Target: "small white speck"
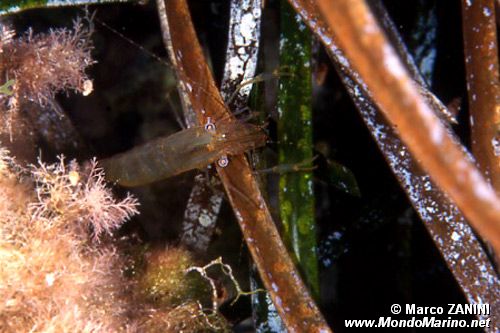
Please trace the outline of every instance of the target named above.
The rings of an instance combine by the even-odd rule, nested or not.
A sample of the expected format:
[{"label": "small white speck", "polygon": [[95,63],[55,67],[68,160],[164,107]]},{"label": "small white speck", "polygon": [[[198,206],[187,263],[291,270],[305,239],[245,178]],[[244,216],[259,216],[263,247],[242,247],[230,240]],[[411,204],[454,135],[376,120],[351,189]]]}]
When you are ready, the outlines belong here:
[{"label": "small white speck", "polygon": [[457,241],[460,240],[461,236],[456,232],[453,232],[451,236],[451,238],[453,241]]},{"label": "small white speck", "polygon": [[378,31],[375,24],[374,24],[370,22],[370,23],[365,24],[363,29],[365,33],[370,34],[372,34]]},{"label": "small white speck", "polygon": [[432,131],[432,135],[431,136],[434,143],[439,144],[441,143],[444,136],[444,130],[439,126],[435,126]]},{"label": "small white speck", "polygon": [[90,80],[85,80],[83,84],[83,89],[82,94],[83,96],[87,96],[91,94],[93,90],[93,82]]},{"label": "small white speck", "polygon": [[385,44],[383,49],[384,57],[384,63],[386,67],[389,71],[393,73],[394,76],[399,77],[397,78],[402,77],[405,73],[405,71],[399,60],[394,53],[394,52],[390,46],[386,45]]},{"label": "small white speck", "polygon": [[500,142],[498,137],[494,137],[493,139],[492,137],[491,143],[494,150],[494,155],[496,156],[500,156]]},{"label": "small white speck", "polygon": [[208,216],[207,212],[204,212],[204,214],[200,215],[198,219],[198,223],[199,222],[201,226],[206,227],[204,228],[208,227],[213,224],[213,220]]},{"label": "small white speck", "polygon": [[54,284],[55,280],[55,274],[53,273],[48,273],[50,274],[46,274],[45,279],[47,286],[51,287]]}]

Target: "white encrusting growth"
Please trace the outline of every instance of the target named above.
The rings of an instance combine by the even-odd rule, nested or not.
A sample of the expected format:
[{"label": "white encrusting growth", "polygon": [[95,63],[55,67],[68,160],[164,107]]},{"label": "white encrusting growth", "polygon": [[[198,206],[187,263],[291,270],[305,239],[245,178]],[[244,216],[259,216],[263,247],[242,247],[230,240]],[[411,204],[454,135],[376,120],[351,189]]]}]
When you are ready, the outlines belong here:
[{"label": "white encrusting growth", "polygon": [[[221,86],[222,95],[225,101],[236,92],[236,100],[246,100],[252,88],[251,84],[240,86],[244,82],[254,77],[257,63],[257,56],[260,33],[260,28],[262,0],[248,0],[238,1],[232,0],[231,5],[226,62],[224,70],[224,75]],[[235,105],[240,108],[243,105]]]},{"label": "white encrusting growth", "polygon": [[[205,251],[208,246],[215,228],[217,218],[223,199],[223,195],[220,191],[214,190],[218,184],[212,184],[211,188],[208,188],[207,183],[208,181],[204,174],[200,174],[195,177],[195,183],[191,192],[185,212],[182,227],[182,243],[196,250]],[[208,205],[203,204],[207,201],[201,201],[200,198],[204,198],[208,195]]]},{"label": "white encrusting growth", "polygon": [[[260,0],[231,0],[231,7],[226,62],[221,87],[221,94],[226,102],[237,89],[237,99],[242,101],[247,99],[251,89],[251,84],[239,89],[239,85],[243,82],[254,77],[257,61],[258,44],[260,33],[260,24],[262,4]],[[204,251],[208,246],[216,225],[216,221],[223,201],[224,194],[220,189],[220,181],[215,177],[206,177],[201,174],[195,177],[195,182],[187,205],[183,222],[183,243],[200,251]],[[229,162],[227,156],[223,156],[216,161],[221,168],[227,166]],[[241,223],[242,215],[236,211],[236,216]],[[209,205],[205,202],[207,195],[209,199]],[[187,86],[191,93],[192,88]],[[202,114],[207,113],[203,109]]]},{"label": "white encrusting growth", "polygon": [[[359,75],[351,67],[343,66],[344,62],[342,52],[336,48],[330,53],[341,70],[341,77],[359,110],[366,124],[386,158],[392,170],[406,192],[411,202],[429,231],[447,264],[457,280],[468,300],[472,304],[482,304],[486,299],[491,305],[500,303],[495,296],[500,292],[500,285],[495,272],[474,233],[458,210],[432,181],[428,175],[423,173],[412,158],[407,149],[395,134],[394,129],[387,125],[382,115],[371,103],[364,83],[359,79]],[[433,141],[439,143],[445,134],[441,127],[432,128]],[[473,286],[474,281],[487,281],[487,283],[475,288]],[[430,109],[426,108],[426,117],[435,117]],[[394,60],[389,60],[386,66],[390,66]],[[478,316],[482,319],[488,319],[484,316]]]},{"label": "white encrusting growth", "polygon": [[238,40],[236,42],[240,45],[244,45],[249,43],[254,37],[254,31],[256,27],[257,23],[256,17],[255,17],[253,13],[245,13],[242,17],[240,27],[241,25],[240,32],[237,36]]},{"label": "white encrusting growth", "polygon": [[[393,131],[390,127],[382,123],[377,111],[368,104],[360,101],[358,106],[365,121],[387,159],[391,168],[407,193],[414,207],[420,216],[449,266],[469,300],[473,304],[479,304],[479,297],[488,298],[490,302],[495,302],[491,295],[500,293],[499,285],[493,268],[489,265],[487,270],[483,271],[478,270],[480,263],[489,262],[474,234],[460,213],[431,181],[429,177],[415,168],[415,162],[410,159],[409,154],[401,154],[401,151],[407,151],[406,147],[394,136]],[[470,282],[480,280],[492,281],[492,283],[481,288],[472,290],[468,286]],[[460,262],[456,261],[463,253],[466,257]],[[487,295],[482,293],[494,293]]]}]

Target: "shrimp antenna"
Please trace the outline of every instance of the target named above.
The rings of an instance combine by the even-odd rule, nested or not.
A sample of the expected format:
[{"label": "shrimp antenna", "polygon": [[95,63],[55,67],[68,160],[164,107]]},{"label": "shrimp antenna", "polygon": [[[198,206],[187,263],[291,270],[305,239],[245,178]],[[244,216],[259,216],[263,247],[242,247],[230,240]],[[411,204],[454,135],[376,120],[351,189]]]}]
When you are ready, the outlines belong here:
[{"label": "shrimp antenna", "polygon": [[[80,9],[85,13],[86,20],[91,24],[95,22],[111,32],[128,43],[146,54],[150,57],[169,69],[174,70],[173,65],[169,62],[130,38],[96,17],[97,11],[95,11],[89,15],[88,7],[84,9]],[[234,99],[238,91],[247,85],[263,81],[273,77],[278,77],[285,74],[277,72],[274,72],[269,75],[262,74],[253,79],[249,79],[241,83],[235,90],[229,98],[227,103],[222,102],[221,100],[217,98],[200,84],[189,79],[188,80],[191,85],[196,87],[196,89],[215,101],[224,108],[228,108],[228,104]],[[225,120],[232,116],[225,116],[218,119],[214,119],[216,122]]]},{"label": "shrimp antenna", "polygon": [[130,38],[126,36],[103,21],[97,18],[96,15],[97,11],[94,11],[89,18],[89,12],[87,8],[81,10],[85,12],[87,20],[90,22],[96,22],[100,25],[132,45],[145,53],[149,56],[165,66],[171,69],[174,67],[170,63],[153,52],[152,52]]}]

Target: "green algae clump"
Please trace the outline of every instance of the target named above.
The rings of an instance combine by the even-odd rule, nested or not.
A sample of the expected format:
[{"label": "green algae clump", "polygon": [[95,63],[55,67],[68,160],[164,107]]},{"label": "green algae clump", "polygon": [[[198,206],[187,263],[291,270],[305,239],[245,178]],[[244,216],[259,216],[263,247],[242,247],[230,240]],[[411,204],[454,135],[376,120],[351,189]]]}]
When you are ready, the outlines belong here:
[{"label": "green algae clump", "polygon": [[189,267],[196,266],[192,256],[187,250],[180,248],[175,248],[172,247],[161,250],[153,250],[145,254],[146,263],[143,274],[139,277],[138,286],[139,293],[145,300],[158,306],[173,307],[189,301],[207,299],[210,297],[211,293],[207,284],[199,275],[186,273]]}]

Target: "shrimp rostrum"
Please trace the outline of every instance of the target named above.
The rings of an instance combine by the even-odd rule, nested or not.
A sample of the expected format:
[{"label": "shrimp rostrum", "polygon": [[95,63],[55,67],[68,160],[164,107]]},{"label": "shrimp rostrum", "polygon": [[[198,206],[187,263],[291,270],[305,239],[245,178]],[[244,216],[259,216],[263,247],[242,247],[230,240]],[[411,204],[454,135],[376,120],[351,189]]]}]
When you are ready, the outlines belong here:
[{"label": "shrimp rostrum", "polygon": [[101,164],[105,171],[106,178],[123,186],[131,187],[144,185],[174,176],[193,169],[201,169],[212,163],[219,161],[220,166],[227,165],[227,156],[239,154],[265,145],[266,137],[261,127],[233,119],[223,120],[216,124],[211,122],[209,117],[206,125],[202,127],[194,127],[182,130],[172,135],[158,138],[120,154],[102,160]]}]

